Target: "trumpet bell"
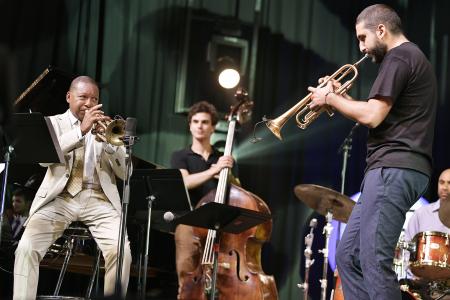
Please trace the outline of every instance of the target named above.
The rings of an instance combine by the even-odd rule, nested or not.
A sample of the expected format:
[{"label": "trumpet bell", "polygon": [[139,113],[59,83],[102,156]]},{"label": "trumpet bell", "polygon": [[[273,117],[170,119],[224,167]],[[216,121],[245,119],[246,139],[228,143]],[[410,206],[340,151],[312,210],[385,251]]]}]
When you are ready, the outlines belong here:
[{"label": "trumpet bell", "polygon": [[105,137],[107,142],[111,144],[116,146],[120,146],[124,145],[123,138],[125,134],[125,120],[121,119],[118,119],[111,121],[108,125],[105,131]]},{"label": "trumpet bell", "polygon": [[280,124],[280,122],[277,122],[276,118],[275,120],[271,120],[266,123],[267,128],[280,140],[282,140],[281,132],[281,128],[285,125],[284,124]]},{"label": "trumpet bell", "polygon": [[120,146],[124,145],[123,138],[125,134],[125,127],[126,121],[120,117],[113,120],[104,121],[100,121],[94,124],[94,126],[91,130],[92,134],[96,135],[96,140],[100,142],[105,142],[116,146]]}]

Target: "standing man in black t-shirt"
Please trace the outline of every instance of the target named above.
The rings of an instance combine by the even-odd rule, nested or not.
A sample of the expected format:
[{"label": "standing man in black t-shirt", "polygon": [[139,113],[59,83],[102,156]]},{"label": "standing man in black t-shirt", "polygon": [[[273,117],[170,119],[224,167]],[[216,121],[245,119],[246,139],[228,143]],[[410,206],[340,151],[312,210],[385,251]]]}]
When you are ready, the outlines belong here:
[{"label": "standing man in black t-shirt", "polygon": [[324,88],[309,87],[309,91],[313,91],[311,109],[315,110],[327,104],[345,116],[369,128],[367,147],[367,165],[360,198],[353,210],[345,231],[337,250],[337,262],[344,292],[345,299],[380,299],[391,300],[402,299],[395,272],[392,268],[394,251],[407,211],[426,190],[432,168],[432,150],[437,98],[436,79],[431,65],[418,47],[407,39],[402,31],[400,18],[394,10],[385,5],[376,4],[368,7],[359,14],[356,21],[356,33],[361,52],[369,55],[373,62],[380,64],[379,72],[366,101],[355,101],[348,95],[340,95],[333,93],[339,83],[330,81]]},{"label": "standing man in black t-shirt", "polygon": [[[192,143],[188,148],[174,152],[171,161],[171,167],[180,169],[186,187],[189,191],[190,199],[193,206],[196,206],[200,199],[204,196],[211,190],[217,188],[217,181],[215,178],[223,168],[232,168],[234,160],[231,156],[224,156],[216,149],[211,144],[210,140],[218,120],[217,111],[213,105],[205,101],[201,101],[193,105],[189,110],[188,119],[189,128],[192,136]],[[176,262],[177,274],[180,282],[180,278],[183,274],[194,270],[200,258],[201,248],[200,242],[193,237],[192,227],[184,225],[178,225],[175,234],[176,256]]]}]

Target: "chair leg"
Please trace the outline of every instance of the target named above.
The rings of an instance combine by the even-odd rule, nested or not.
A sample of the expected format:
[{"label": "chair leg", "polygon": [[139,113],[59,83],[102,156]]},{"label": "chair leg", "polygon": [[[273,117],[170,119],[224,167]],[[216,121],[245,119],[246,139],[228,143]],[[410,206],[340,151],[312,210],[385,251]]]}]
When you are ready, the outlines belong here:
[{"label": "chair leg", "polygon": [[97,255],[95,261],[94,270],[93,268],[93,273],[91,276],[87,291],[86,292],[85,299],[89,300],[91,296],[92,291],[94,284],[96,278],[98,277],[99,273],[100,260],[102,253],[98,247],[97,248]]},{"label": "chair leg", "polygon": [[72,236],[67,242],[67,247],[68,247],[64,261],[61,269],[57,283],[53,296],[58,296],[62,283],[62,282],[68,266],[69,260],[72,254],[73,246],[74,242],[74,238]]}]

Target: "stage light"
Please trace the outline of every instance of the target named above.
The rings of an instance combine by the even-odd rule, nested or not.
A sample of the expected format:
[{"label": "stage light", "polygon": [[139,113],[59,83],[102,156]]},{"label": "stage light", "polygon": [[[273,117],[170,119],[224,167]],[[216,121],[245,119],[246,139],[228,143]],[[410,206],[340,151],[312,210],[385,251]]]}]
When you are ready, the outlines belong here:
[{"label": "stage light", "polygon": [[223,69],[225,70],[221,71],[218,77],[219,84],[224,88],[229,89],[233,88],[237,86],[240,80],[240,77],[239,72],[234,69]]},{"label": "stage light", "polygon": [[230,89],[235,87],[239,84],[240,80],[239,68],[234,59],[228,56],[224,56],[217,59],[216,69],[217,79],[220,85],[221,86],[226,89]]},{"label": "stage light", "polygon": [[210,64],[210,70],[214,72],[221,87],[228,89],[235,88],[240,83],[241,77],[245,75],[247,66],[248,48],[248,41],[240,38],[227,36],[215,35],[211,39],[208,48],[208,60]]},{"label": "stage light", "polygon": [[240,80],[240,76],[238,71],[234,69],[230,68],[229,68],[221,70],[218,77],[218,81],[220,85],[221,86],[226,89],[231,89],[237,86]]}]

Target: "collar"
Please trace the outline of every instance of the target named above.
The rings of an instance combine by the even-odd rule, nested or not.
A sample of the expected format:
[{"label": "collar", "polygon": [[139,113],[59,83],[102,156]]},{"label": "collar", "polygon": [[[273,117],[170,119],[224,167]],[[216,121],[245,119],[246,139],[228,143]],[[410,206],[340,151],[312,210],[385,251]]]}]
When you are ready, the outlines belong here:
[{"label": "collar", "polygon": [[435,202],[430,204],[432,211],[435,212],[439,210],[440,206],[440,199],[439,199]]},{"label": "collar", "polygon": [[68,114],[71,126],[72,125],[76,125],[79,120],[74,116],[70,109],[68,110]]},{"label": "collar", "polygon": [[[201,155],[197,153],[192,150],[192,143],[187,149],[188,153],[190,154],[197,155],[201,156]],[[210,155],[210,157],[214,155],[216,155],[220,153],[214,146],[211,146],[212,151]]]}]

